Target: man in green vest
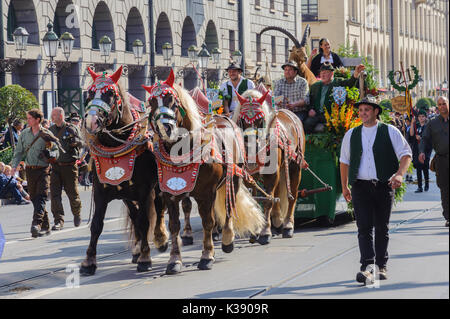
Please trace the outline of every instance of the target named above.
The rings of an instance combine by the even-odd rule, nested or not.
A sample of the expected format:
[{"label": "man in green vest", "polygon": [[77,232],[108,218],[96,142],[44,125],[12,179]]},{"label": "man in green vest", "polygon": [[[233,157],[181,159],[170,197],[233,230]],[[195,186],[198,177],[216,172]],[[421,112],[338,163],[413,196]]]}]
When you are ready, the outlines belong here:
[{"label": "man in green vest", "polygon": [[233,112],[237,105],[238,101],[235,92],[236,90],[239,94],[243,94],[245,91],[256,88],[254,82],[242,76],[243,69],[237,64],[233,62],[226,70],[230,79],[229,81],[223,83],[220,87],[223,97],[224,115],[229,116]]},{"label": "man in green vest", "polygon": [[[340,162],[342,193],[347,202],[352,201],[358,229],[358,239],[361,257],[361,268],[357,275],[356,280],[361,283],[373,282],[378,274],[381,281],[387,279],[386,265],[388,260],[389,222],[394,200],[395,190],[402,185],[403,178],[411,162],[412,152],[408,143],[399,130],[393,126],[382,123],[378,120],[382,110],[374,98],[367,97],[355,105],[359,111],[359,116],[362,121],[363,125],[350,130],[346,134],[342,142]],[[373,228],[375,228],[375,240],[373,236]]]},{"label": "man in green vest", "polygon": [[325,106],[330,114],[332,102],[332,93],[334,87],[347,87],[351,88],[357,86],[359,76],[365,68],[365,66],[361,64],[356,67],[353,75],[349,80],[334,79],[334,73],[335,69],[329,62],[325,62],[320,69],[320,74],[321,80],[313,84],[310,88],[309,98],[310,104],[307,117],[304,121],[305,132],[308,133],[320,132],[323,128],[318,128],[327,122],[324,115],[324,108]]}]

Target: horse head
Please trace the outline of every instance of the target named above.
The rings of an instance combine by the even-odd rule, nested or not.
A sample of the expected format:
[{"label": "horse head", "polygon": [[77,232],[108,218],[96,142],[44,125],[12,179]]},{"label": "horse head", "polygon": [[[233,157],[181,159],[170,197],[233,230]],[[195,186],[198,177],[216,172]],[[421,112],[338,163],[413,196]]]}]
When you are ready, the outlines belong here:
[{"label": "horse head", "polygon": [[118,82],[122,74],[123,68],[122,65],[118,70],[111,75],[108,75],[106,71],[101,74],[96,73],[88,66],[88,70],[94,82],[88,87],[88,97],[86,101],[86,112],[84,124],[86,131],[90,134],[96,134],[103,129],[119,123],[123,112],[123,103],[127,103],[123,99],[123,95],[119,87]]},{"label": "horse head", "polygon": [[159,81],[152,86],[142,86],[150,95],[148,102],[151,109],[149,118],[150,124],[154,130],[164,142],[173,143],[177,141],[179,137],[179,128],[184,127],[184,120],[186,117],[186,109],[182,104],[182,100],[180,97],[180,89],[174,84],[175,78],[173,70],[172,69],[167,80],[163,82]]}]

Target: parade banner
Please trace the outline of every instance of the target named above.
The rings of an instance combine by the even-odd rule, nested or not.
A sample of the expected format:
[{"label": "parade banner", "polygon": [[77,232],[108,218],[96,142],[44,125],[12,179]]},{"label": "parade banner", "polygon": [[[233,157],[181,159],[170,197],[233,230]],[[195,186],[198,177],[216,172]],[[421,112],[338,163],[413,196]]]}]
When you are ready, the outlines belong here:
[{"label": "parade banner", "polygon": [[408,104],[405,96],[398,96],[391,99],[392,106],[392,110],[401,114],[404,114],[408,113],[409,107],[409,102]]}]

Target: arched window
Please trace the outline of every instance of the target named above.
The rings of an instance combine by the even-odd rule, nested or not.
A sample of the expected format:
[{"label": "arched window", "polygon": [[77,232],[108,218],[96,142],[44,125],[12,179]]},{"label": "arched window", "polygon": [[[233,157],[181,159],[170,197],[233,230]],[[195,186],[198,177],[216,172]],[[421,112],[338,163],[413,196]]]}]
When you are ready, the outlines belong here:
[{"label": "arched window", "polygon": [[157,54],[162,54],[162,48],[163,44],[167,42],[173,45],[172,35],[170,23],[166,13],[162,12],[159,17],[157,23],[155,37],[155,49]]},{"label": "arched window", "polygon": [[183,24],[182,33],[182,38],[181,55],[184,56],[188,56],[188,48],[192,45],[197,45],[195,28],[192,20],[190,17],[186,17]]},{"label": "arched window", "polygon": [[114,51],[115,49],[115,39],[114,28],[110,11],[105,2],[101,1],[97,6],[94,14],[92,30],[92,49],[99,49],[99,40],[105,35],[109,37],[112,42],[112,46],[111,50]]},{"label": "arched window", "polygon": [[126,51],[134,51],[132,46],[134,41],[138,39],[142,41],[144,45],[144,53],[145,51],[145,42],[146,44],[145,38],[144,27],[141,15],[137,8],[133,7],[130,11],[127,19],[126,30]]}]

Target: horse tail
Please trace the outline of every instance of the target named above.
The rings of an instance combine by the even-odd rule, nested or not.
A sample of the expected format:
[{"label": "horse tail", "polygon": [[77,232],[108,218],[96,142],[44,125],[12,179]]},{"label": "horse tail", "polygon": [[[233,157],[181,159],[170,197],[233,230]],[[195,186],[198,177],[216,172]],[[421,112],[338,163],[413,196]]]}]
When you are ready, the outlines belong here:
[{"label": "horse tail", "polygon": [[[265,219],[261,208],[256,201],[252,198],[251,194],[244,184],[242,180],[239,181],[239,189],[236,195],[236,213],[230,218],[233,218],[233,229],[237,235],[244,237],[250,234],[258,234],[265,224]],[[224,184],[217,192],[214,207],[218,225],[222,227],[225,223],[227,214],[226,205],[226,187]]]},{"label": "horse tail", "polygon": [[280,169],[279,189],[280,207],[280,217],[281,221],[284,221],[288,213],[289,206],[288,195],[287,180],[286,175],[286,171],[283,166]]}]

